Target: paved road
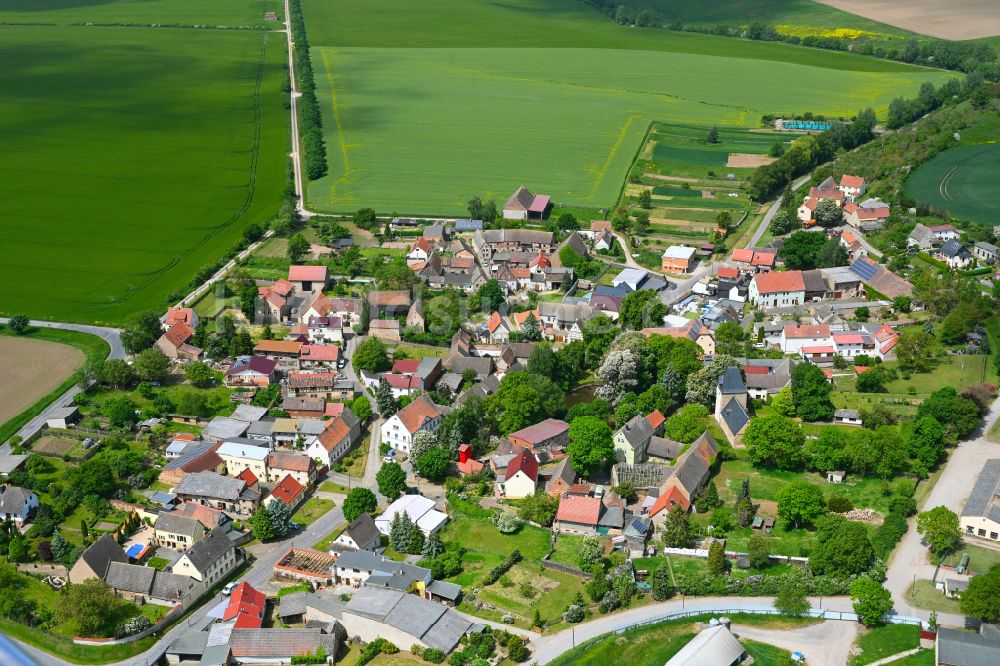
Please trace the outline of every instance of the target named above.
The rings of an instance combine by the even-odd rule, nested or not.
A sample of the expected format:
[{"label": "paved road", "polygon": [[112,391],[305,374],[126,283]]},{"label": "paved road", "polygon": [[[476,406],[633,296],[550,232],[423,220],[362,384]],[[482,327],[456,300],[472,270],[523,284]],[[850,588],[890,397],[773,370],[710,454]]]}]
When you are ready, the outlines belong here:
[{"label": "paved road", "polygon": [[[747,246],[751,248],[756,246],[766,231],[775,215],[781,207],[784,198],[779,197],[772,205],[766,214],[764,219],[753,234]],[[794,191],[799,189],[811,178],[811,174],[800,178],[792,184],[792,190]]]},{"label": "paved road", "polygon": [[[125,353],[120,337],[120,329],[80,324],[31,320],[30,325],[35,327],[60,329],[81,332],[95,335],[105,340],[110,348],[108,359],[119,359],[124,357]],[[75,395],[80,392],[80,388],[74,385],[42,411],[39,415],[32,419],[16,433],[23,439],[29,437],[42,428],[45,422],[51,415],[55,411],[71,404]],[[0,457],[10,454],[10,447],[8,443],[4,443],[0,448]],[[0,323],[7,324],[10,318],[0,317]]]},{"label": "paved road", "polygon": [[620,235],[616,232],[612,231],[612,235],[615,237],[622,247],[625,255],[625,265],[628,267],[643,270],[647,270],[637,262],[636,262],[631,253],[630,248],[624,236]]},{"label": "paved road", "polygon": [[796,629],[782,630],[766,629],[753,626],[733,624],[732,629],[739,637],[769,644],[794,652],[799,651],[805,655],[810,666],[842,666],[848,663],[850,649],[858,633],[858,624],[851,622],[831,620]]},{"label": "paved road", "polygon": [[[1000,458],[1000,445],[987,441],[984,436],[990,427],[1000,416],[1000,400],[994,402],[976,438],[963,442],[951,451],[945,469],[921,508],[925,510],[942,505],[960,514],[973,485],[986,460],[992,458]],[[915,518],[910,520],[910,528],[901,541],[890,562],[887,573],[886,587],[891,591],[898,612],[926,619],[930,612],[910,607],[906,600],[906,592],[917,578],[929,580],[933,577],[935,567],[930,562],[927,548],[921,544],[920,536],[915,531]],[[962,615],[938,613],[939,623],[962,627],[966,621]]]}]

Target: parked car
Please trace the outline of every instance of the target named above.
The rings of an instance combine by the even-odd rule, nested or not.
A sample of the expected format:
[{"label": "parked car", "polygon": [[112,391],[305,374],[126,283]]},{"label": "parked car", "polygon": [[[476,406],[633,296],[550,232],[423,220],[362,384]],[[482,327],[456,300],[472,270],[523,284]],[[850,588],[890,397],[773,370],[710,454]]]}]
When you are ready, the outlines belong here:
[{"label": "parked car", "polygon": [[222,593],[225,596],[230,596],[238,585],[238,582],[230,582],[223,588]]}]

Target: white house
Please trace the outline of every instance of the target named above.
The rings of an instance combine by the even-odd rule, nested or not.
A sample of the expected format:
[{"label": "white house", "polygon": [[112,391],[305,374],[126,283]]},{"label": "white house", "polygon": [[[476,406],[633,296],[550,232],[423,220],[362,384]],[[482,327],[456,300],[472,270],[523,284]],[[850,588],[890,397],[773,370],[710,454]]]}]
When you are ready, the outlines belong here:
[{"label": "white house", "polygon": [[994,541],[1000,541],[1000,473],[1000,459],[988,459],[985,464],[978,478],[960,515],[960,522],[961,530],[964,534]]},{"label": "white house", "polygon": [[958,239],[959,234],[952,224],[944,224],[942,225],[936,225],[929,227],[935,239],[940,242],[945,242],[949,240]]},{"label": "white house", "polygon": [[16,486],[0,486],[0,521],[11,521],[19,526],[26,522],[39,507],[39,498],[33,491]]},{"label": "white house", "polygon": [[642,269],[626,268],[621,271],[612,281],[612,286],[616,288],[622,286],[626,287],[631,291],[637,291],[647,278],[648,272]]},{"label": "white house", "polygon": [[950,268],[955,269],[963,269],[974,263],[975,260],[972,254],[960,241],[953,239],[948,239],[937,252],[937,258],[947,263]]},{"label": "white house", "polygon": [[748,295],[751,302],[758,307],[766,308],[793,305],[802,305],[805,301],[805,286],[802,271],[773,271],[756,274],[750,283]]},{"label": "white house", "polygon": [[821,345],[832,346],[832,342],[830,326],[826,325],[788,325],[783,328],[780,337],[780,346],[783,353],[790,354],[797,354],[805,347],[812,347]]},{"label": "white house", "polygon": [[907,238],[907,248],[915,247],[922,250],[930,249],[933,245],[936,239],[930,228],[918,222],[909,234]]},{"label": "white house", "polygon": [[535,493],[538,477],[538,461],[532,453],[526,449],[522,450],[510,460],[503,475],[498,475],[496,482],[496,491],[498,496],[510,499],[522,499]]},{"label": "white house", "polygon": [[852,201],[861,196],[863,196],[866,190],[866,183],[863,177],[844,174],[841,178],[838,189],[843,192],[846,198]]},{"label": "white house", "polygon": [[225,528],[220,526],[212,530],[185,552],[181,556],[170,568],[171,573],[188,576],[196,580],[204,583],[210,588],[230,573],[238,564],[236,549]]},{"label": "white house", "polygon": [[865,333],[839,333],[832,335],[833,341],[837,354],[848,359],[854,358],[860,355],[865,355],[876,356],[876,340],[872,335]]},{"label": "white house", "polygon": [[416,525],[428,536],[437,532],[447,523],[448,519],[447,515],[437,510],[435,501],[419,495],[404,495],[388,506],[386,510],[375,519],[376,527],[380,533],[388,536],[391,530],[391,524],[393,519],[397,514],[406,513],[412,522]]},{"label": "white house", "polygon": [[427,395],[421,395],[407,406],[385,421],[381,427],[381,436],[382,442],[405,453],[409,452],[414,436],[423,429],[436,434],[443,414]]},{"label": "white house", "polygon": [[267,463],[270,452],[270,447],[257,445],[258,441],[241,438],[234,438],[223,442],[216,452],[226,465],[226,473],[230,476],[238,476],[244,469],[248,469],[259,479],[267,479]]},{"label": "white house", "polygon": [[380,534],[374,520],[369,513],[365,512],[347,526],[341,534],[336,538],[331,546],[331,551],[356,550],[373,551],[380,546]]}]

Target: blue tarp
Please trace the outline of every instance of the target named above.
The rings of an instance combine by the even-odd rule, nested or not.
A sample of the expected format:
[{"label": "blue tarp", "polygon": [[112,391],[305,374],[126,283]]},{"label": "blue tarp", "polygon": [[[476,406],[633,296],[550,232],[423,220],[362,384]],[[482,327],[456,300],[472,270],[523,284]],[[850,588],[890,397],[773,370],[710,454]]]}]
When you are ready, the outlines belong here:
[{"label": "blue tarp", "polygon": [[127,556],[131,558],[136,558],[142,551],[144,547],[140,544],[132,544],[126,552]]}]

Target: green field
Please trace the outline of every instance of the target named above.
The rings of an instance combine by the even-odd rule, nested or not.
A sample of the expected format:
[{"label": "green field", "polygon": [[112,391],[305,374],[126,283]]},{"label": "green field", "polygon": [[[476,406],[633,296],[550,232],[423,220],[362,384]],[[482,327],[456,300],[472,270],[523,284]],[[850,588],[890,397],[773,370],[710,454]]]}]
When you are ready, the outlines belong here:
[{"label": "green field", "polygon": [[349,1],[305,0],[304,6],[328,147],[329,175],[309,185],[309,205],[325,210],[349,211],[365,205],[383,212],[461,214],[473,193],[492,195],[502,200],[520,184],[553,196],[553,203],[604,208],[617,201],[625,175],[651,121],[712,123],[753,128],[763,113],[782,111],[847,116],[868,105],[884,110],[893,96],[914,94],[922,80],[943,81],[948,75],[875,59],[769,43],[616,26],[591,7],[575,0],[513,0],[504,4],[475,0],[444,0],[429,7],[400,0]]},{"label": "green field", "polygon": [[[165,307],[168,295],[187,286],[198,269],[213,263],[240,238],[244,225],[268,220],[278,208],[286,174],[287,116],[280,101],[286,43],[282,35],[256,30],[238,31],[112,27],[9,25],[0,27],[5,64],[0,73],[0,140],[5,152],[0,168],[0,209],[6,253],[0,278],[19,286],[0,297],[0,313],[25,312],[36,317],[60,320],[119,323],[143,309]],[[225,0],[205,15],[194,2],[112,2],[90,10],[69,2],[56,3],[51,11],[31,11],[32,2],[0,2],[0,22],[35,21],[119,20],[214,21],[232,15],[236,24],[263,13],[266,3],[255,0]]]},{"label": "green field", "polygon": [[916,170],[906,183],[905,190],[907,194],[917,200],[945,210],[950,214],[969,221],[987,225],[996,224],[996,211],[1000,206],[1000,190],[996,186],[996,174],[1000,172],[1000,144],[994,143],[997,139],[995,134],[991,143],[956,147],[945,152]]},{"label": "green field", "polygon": [[275,11],[280,19],[283,14],[283,3],[279,0],[214,0],[210,3],[197,0],[110,0],[106,2],[81,2],[77,0],[0,0],[0,16],[4,23],[38,23],[68,25],[91,22],[101,24],[151,24],[261,27],[275,24],[264,20],[265,12]]}]

